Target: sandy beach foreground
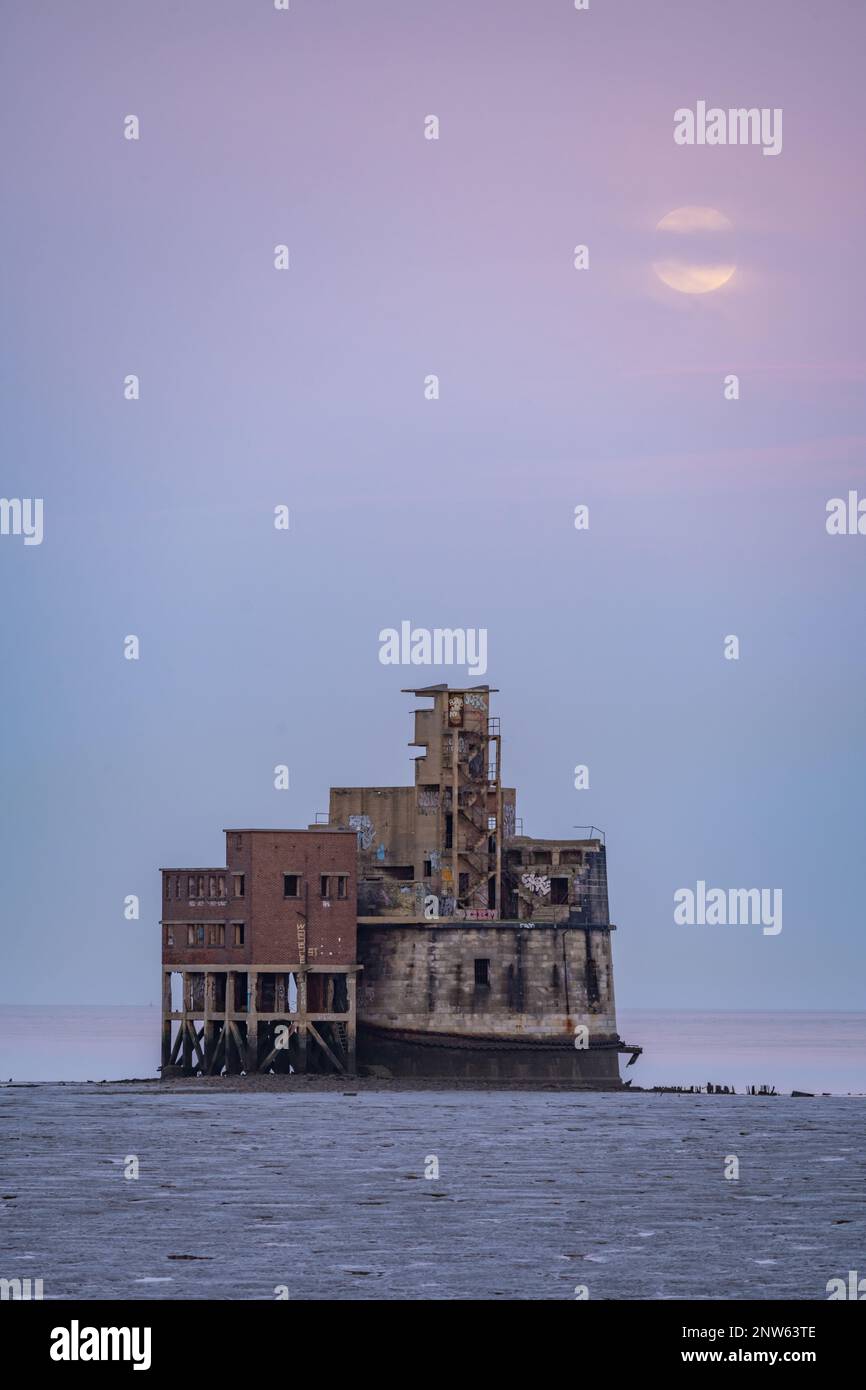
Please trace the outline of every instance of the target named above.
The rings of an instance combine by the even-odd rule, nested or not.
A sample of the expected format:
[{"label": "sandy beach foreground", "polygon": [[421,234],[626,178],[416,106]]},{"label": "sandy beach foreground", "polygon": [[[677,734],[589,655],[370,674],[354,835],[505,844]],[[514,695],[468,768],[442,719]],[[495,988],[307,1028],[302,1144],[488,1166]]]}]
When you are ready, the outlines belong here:
[{"label": "sandy beach foreground", "polygon": [[276,1078],[206,1081],[8,1086],[0,1090],[0,1277],[42,1279],[45,1298],[400,1299],[500,1298],[541,1299],[612,1298],[760,1298],[827,1299],[827,1282],[866,1265],[862,1194],[864,1101],[853,1098],[706,1096],[402,1087],[373,1080],[287,1085]]}]

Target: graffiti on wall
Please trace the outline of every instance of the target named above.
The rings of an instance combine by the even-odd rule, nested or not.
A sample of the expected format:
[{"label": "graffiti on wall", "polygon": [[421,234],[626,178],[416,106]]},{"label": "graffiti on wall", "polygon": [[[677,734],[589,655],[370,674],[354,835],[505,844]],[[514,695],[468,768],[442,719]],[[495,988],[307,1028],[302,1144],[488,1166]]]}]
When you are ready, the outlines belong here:
[{"label": "graffiti on wall", "polygon": [[534,894],[545,896],[549,894],[551,889],[551,885],[549,877],[540,874],[526,873],[521,876],[521,882],[528,891]]},{"label": "graffiti on wall", "polygon": [[418,810],[420,814],[435,814],[439,809],[440,799],[438,790],[429,790],[421,789],[418,794]]},{"label": "graffiti on wall", "polygon": [[374,827],[369,815],[349,815],[349,828],[357,832],[358,845],[361,850],[369,850],[374,837]]},{"label": "graffiti on wall", "polygon": [[409,885],[390,880],[369,880],[361,879],[358,883],[358,903],[360,916],[373,916],[385,913],[396,913],[411,915],[416,909],[415,885]]}]

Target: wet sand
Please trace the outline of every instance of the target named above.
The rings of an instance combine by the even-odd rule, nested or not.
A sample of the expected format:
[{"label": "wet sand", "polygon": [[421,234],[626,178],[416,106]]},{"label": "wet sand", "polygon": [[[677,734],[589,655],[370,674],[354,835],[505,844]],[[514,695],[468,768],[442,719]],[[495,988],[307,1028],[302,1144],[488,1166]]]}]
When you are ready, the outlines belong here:
[{"label": "wet sand", "polygon": [[[291,1299],[571,1299],[585,1285],[591,1298],[826,1298],[826,1281],[865,1267],[863,1100],[476,1089],[323,1078],[216,1078],[206,1081],[8,1086],[0,1089],[0,1277],[43,1278],[45,1298],[188,1298],[273,1299],[282,1285]],[[723,1177],[728,1155],[739,1158],[739,1181]],[[138,1158],[138,1179],[123,1176],[129,1155]]]}]

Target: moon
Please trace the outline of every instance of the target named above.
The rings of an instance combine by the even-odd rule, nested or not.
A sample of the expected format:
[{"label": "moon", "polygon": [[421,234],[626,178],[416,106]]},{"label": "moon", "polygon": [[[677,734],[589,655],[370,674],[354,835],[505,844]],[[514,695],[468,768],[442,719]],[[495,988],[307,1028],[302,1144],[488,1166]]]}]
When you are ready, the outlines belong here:
[{"label": "moon", "polygon": [[668,238],[684,238],[683,254],[671,254],[653,262],[653,269],[657,277],[670,288],[685,294],[704,294],[719,289],[729,281],[736,271],[736,263],[708,254],[708,244],[716,248],[718,242],[725,240],[717,234],[732,231],[732,223],[724,214],[711,207],[687,206],[672,210],[658,222],[656,231],[663,234],[662,240],[667,242]]}]

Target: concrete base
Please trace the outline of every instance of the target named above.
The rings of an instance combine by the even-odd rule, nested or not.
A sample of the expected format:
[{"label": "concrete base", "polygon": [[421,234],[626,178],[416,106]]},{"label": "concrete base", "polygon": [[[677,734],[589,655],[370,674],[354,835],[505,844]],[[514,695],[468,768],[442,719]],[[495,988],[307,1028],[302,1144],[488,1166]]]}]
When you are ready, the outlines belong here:
[{"label": "concrete base", "polygon": [[552,1081],[567,1082],[590,1089],[620,1089],[618,1037],[583,1049],[576,1049],[572,1040],[535,1042],[515,1039],[465,1039],[451,1035],[423,1034],[361,1026],[358,1033],[358,1060],[361,1065],[386,1067],[394,1077],[432,1077],[489,1080]]}]

